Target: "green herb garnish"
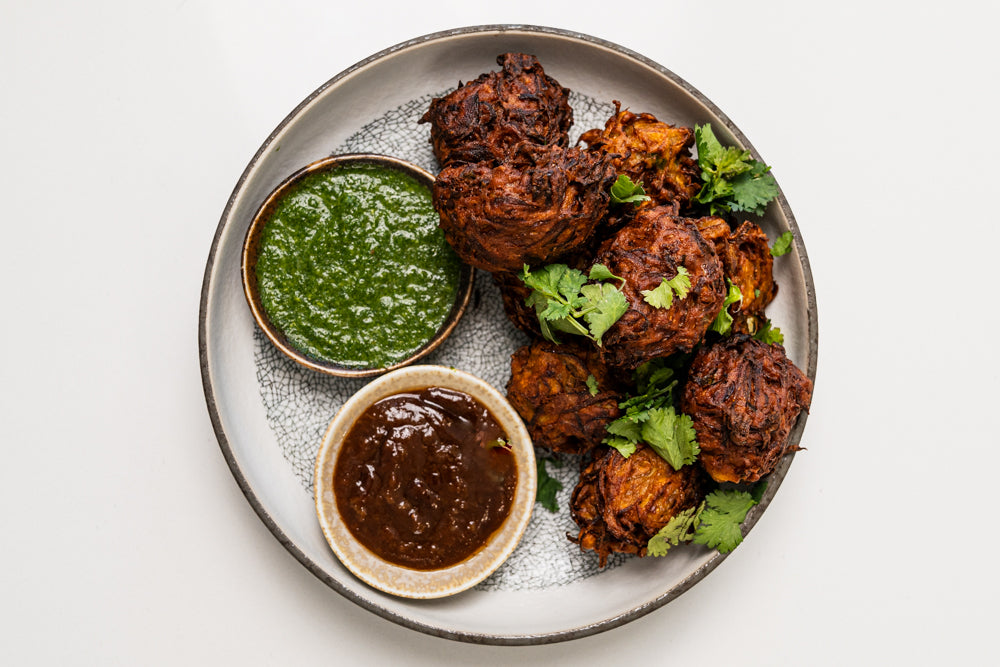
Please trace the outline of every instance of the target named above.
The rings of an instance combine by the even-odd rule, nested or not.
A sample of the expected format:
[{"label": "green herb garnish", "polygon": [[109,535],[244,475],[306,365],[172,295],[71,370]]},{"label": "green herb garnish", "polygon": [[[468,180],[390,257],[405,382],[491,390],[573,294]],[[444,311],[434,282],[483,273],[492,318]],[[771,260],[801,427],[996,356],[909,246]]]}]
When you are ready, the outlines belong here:
[{"label": "green herb garnish", "polygon": [[696,526],[701,512],[705,505],[704,501],[698,506],[689,508],[679,513],[674,517],[647,542],[647,555],[657,557],[665,556],[671,547],[676,546],[681,542],[692,541],[693,531]]},{"label": "green herb garnish", "polygon": [[740,289],[727,278],[725,279],[728,286],[728,290],[721,310],[708,329],[724,335],[728,335],[732,328],[733,318],[729,312],[729,306],[738,301],[742,301],[742,294]]},{"label": "green herb garnish", "polygon": [[642,290],[644,301],[655,308],[669,309],[675,294],[681,300],[685,299],[691,287],[689,273],[685,267],[680,266],[676,276],[669,280],[663,279],[660,285],[652,290]]},{"label": "green herb garnish", "polygon": [[704,509],[699,513],[699,521],[692,540],[695,543],[718,549],[722,553],[728,553],[742,542],[741,524],[745,519],[747,513],[757,502],[747,491],[717,489],[706,497]]},{"label": "green herb garnish", "polygon": [[591,269],[589,276],[576,269],[571,269],[563,264],[551,264],[533,271],[525,264],[520,279],[533,290],[524,303],[535,308],[543,337],[558,344],[555,331],[587,336],[600,347],[602,335],[628,310],[628,302],[620,288],[609,282],[599,282],[605,280],[617,280],[623,283],[624,279],[613,275],[605,266],[598,264]]},{"label": "green herb garnish", "polygon": [[553,459],[536,458],[537,479],[536,502],[540,504],[551,512],[558,512],[558,507],[556,496],[557,492],[561,490],[563,486],[561,482],[548,474],[546,466],[546,462],[552,462],[557,468],[560,464]]},{"label": "green herb garnish", "polygon": [[616,182],[612,184],[610,191],[610,202],[616,204],[630,203],[635,204],[650,200],[652,198],[645,194],[641,181],[635,184],[626,174],[618,175]]},{"label": "green herb garnish", "polygon": [[692,507],[676,515],[647,542],[647,556],[664,556],[673,546],[689,541],[717,549],[722,553],[730,552],[743,541],[741,525],[750,509],[758,503],[766,486],[766,482],[755,486],[752,492],[718,489],[708,494],[704,501],[696,508]]},{"label": "green herb garnish", "polygon": [[586,380],[586,384],[589,393],[592,397],[597,395],[599,393],[599,389],[597,380],[593,374],[589,374]]},{"label": "green herb garnish", "polygon": [[678,384],[676,369],[663,360],[655,360],[640,367],[635,373],[640,394],[618,404],[626,413],[606,426],[608,435],[603,442],[617,450],[626,458],[636,451],[639,442],[645,442],[676,470],[695,461],[699,451],[691,418],[676,410],[674,390]]},{"label": "green herb garnish", "polygon": [[774,257],[782,256],[790,252],[792,247],[793,235],[791,231],[786,231],[778,237],[770,250],[770,254]]},{"label": "green herb garnish", "polygon": [[698,203],[708,205],[711,215],[723,212],[745,212],[763,215],[769,202],[777,196],[778,190],[774,177],[769,173],[770,167],[750,157],[750,152],[733,147],[723,147],[714,134],[710,124],[695,127],[695,137],[703,186],[694,199]]},{"label": "green herb garnish", "polygon": [[780,328],[773,327],[770,319],[768,319],[763,327],[758,330],[753,336],[756,339],[767,344],[784,344],[784,338]]}]

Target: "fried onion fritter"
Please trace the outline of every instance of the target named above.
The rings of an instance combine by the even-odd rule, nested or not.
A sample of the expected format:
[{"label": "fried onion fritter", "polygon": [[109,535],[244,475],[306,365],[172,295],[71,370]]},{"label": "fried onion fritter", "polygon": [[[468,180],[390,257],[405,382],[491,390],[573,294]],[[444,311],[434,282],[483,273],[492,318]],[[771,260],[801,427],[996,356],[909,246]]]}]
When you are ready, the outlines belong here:
[{"label": "fried onion fritter", "polygon": [[569,90],[544,73],[542,66],[534,56],[520,53],[506,53],[496,57],[502,71],[484,73],[473,81],[463,84],[444,97],[434,99],[419,122],[431,124],[431,137],[434,153],[441,165],[487,161],[499,164],[512,156],[516,147],[524,142],[540,145],[568,146],[568,129],[572,125],[573,113],[568,103]]},{"label": "fried onion fritter", "polygon": [[580,139],[592,149],[597,149],[612,155],[617,173],[626,175],[635,183],[642,182],[645,193],[653,199],[640,206],[663,205],[675,202],[683,209],[701,188],[700,173],[696,160],[691,157],[690,151],[694,144],[694,131],[688,127],[676,127],[660,121],[650,113],[636,114],[628,110],[621,110],[621,102],[614,100],[615,112],[602,129],[592,129],[582,134]]},{"label": "fried onion fritter", "polygon": [[699,349],[692,362],[681,397],[681,410],[691,417],[701,451],[700,460],[707,473],[717,482],[755,482],[772,471],[782,456],[798,448],[788,446],[788,436],[802,410],[809,410],[813,383],[788,359],[782,346],[764,343],[744,334],[734,334]]},{"label": "fried onion fritter", "polygon": [[[557,344],[540,340],[516,350],[511,359],[511,377],[507,386],[507,397],[524,421],[535,445],[566,453],[585,453],[601,443],[606,434],[606,426],[620,416],[619,402],[624,399],[615,382],[593,348],[572,343]],[[586,381],[592,376],[597,392],[592,394]]]},{"label": "fried onion fritter", "polygon": [[773,300],[777,293],[777,285],[774,281],[772,272],[773,261],[767,236],[757,224],[746,220],[729,235],[726,251],[722,256],[726,277],[741,290],[742,300],[731,305],[730,310],[733,317],[733,330],[740,333],[754,334],[764,325],[767,319],[764,313],[766,306]]},{"label": "fried onion fritter", "polygon": [[485,163],[453,165],[442,170],[434,184],[434,201],[446,239],[464,262],[489,271],[521,271],[524,264],[542,265],[585,246],[608,206],[610,185],[617,177],[606,156],[576,148],[522,146],[517,150],[521,160],[496,166]]},{"label": "fried onion fritter", "polygon": [[[726,293],[722,264],[711,244],[703,238],[692,220],[673,216],[670,207],[640,208],[633,220],[602,246],[595,259],[609,268],[612,273],[625,279],[622,289],[629,304],[627,312],[603,335],[601,352],[603,360],[612,367],[631,371],[646,361],[680,352],[689,352],[701,340],[723,305]],[[646,302],[642,291],[658,288],[663,280],[674,279],[682,266],[688,271],[691,286],[685,299],[675,298],[669,308],[656,308]]]},{"label": "fried onion fritter", "polygon": [[648,541],[677,514],[697,505],[703,500],[707,490],[707,480],[702,469],[696,465],[684,466],[678,471],[646,445],[641,444],[632,455],[625,459],[617,450],[610,448],[591,462],[583,471],[571,498],[571,515],[581,530],[574,540],[584,550],[594,550],[599,556],[599,565],[603,568],[611,552],[645,555]]}]

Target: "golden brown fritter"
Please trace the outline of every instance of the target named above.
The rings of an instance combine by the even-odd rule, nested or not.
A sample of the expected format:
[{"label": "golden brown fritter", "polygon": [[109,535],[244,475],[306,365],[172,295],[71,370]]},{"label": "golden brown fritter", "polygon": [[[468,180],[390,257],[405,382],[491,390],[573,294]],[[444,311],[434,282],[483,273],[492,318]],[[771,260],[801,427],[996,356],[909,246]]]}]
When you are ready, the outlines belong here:
[{"label": "golden brown fritter", "polygon": [[[641,208],[633,220],[602,246],[594,261],[608,267],[613,274],[627,280],[622,288],[629,305],[627,312],[603,335],[602,360],[614,367],[629,371],[652,359],[690,351],[702,338],[722,307],[726,293],[722,264],[711,244],[702,237],[692,220],[673,216],[670,207]],[[665,280],[674,279],[682,266],[688,271],[691,287],[685,299],[675,298],[669,308],[656,308],[645,302],[642,291],[655,289]]]},{"label": "golden brown fritter", "polygon": [[[539,340],[514,352],[511,361],[511,377],[507,387],[508,399],[524,420],[534,444],[560,452],[573,453],[584,453],[598,445],[606,435],[606,426],[622,414],[617,404],[624,399],[614,381],[592,347],[567,342],[561,345]],[[587,381],[589,376],[593,376],[597,389],[596,394],[591,394]]]},{"label": "golden brown fritter", "polygon": [[730,313],[733,317],[733,330],[742,333],[753,334],[765,324],[767,318],[764,313],[766,307],[774,298],[777,292],[777,287],[772,275],[773,261],[767,236],[757,224],[746,221],[730,234],[723,260],[726,277],[741,290],[742,300],[730,305]]},{"label": "golden brown fritter", "polygon": [[572,495],[571,514],[581,530],[575,540],[583,549],[597,552],[602,568],[611,552],[645,555],[647,542],[677,514],[699,504],[707,491],[707,481],[701,468],[696,465],[684,466],[678,471],[647,446],[640,444],[635,452],[626,459],[616,450],[609,448],[586,467]]},{"label": "golden brown fritter", "polygon": [[786,357],[783,346],[766,344],[743,334],[733,335],[702,347],[693,359],[681,399],[681,410],[692,418],[701,452],[700,461],[710,476],[718,482],[755,482],[772,471],[782,456],[797,448],[788,445],[788,436],[802,410],[809,410],[813,383]]},{"label": "golden brown fritter", "polygon": [[517,53],[505,53],[496,58],[503,70],[483,74],[442,98],[435,98],[420,122],[431,122],[431,140],[435,155],[442,165],[487,161],[498,163],[508,159],[518,144],[525,142],[540,145],[568,145],[568,128],[572,125],[573,114],[568,102],[569,91],[545,74],[542,67],[534,56]]},{"label": "golden brown fritter", "polygon": [[448,241],[462,260],[469,264],[492,272],[503,271],[520,272],[524,264],[540,265],[585,246],[607,208],[609,197],[608,191],[616,176],[606,156],[576,148],[536,147],[522,144],[518,151],[519,161],[494,166],[484,163],[455,165],[442,170],[434,184],[434,205],[441,217],[441,226]]},{"label": "golden brown fritter", "polygon": [[728,223],[723,218],[712,216],[699,218],[693,221],[699,232],[705,239],[711,243],[720,259],[724,262],[728,249],[728,243],[731,229]]},{"label": "golden brown fritter", "polygon": [[700,171],[690,152],[694,144],[694,131],[688,127],[676,127],[660,121],[648,113],[636,114],[620,108],[620,102],[614,101],[616,112],[606,123],[603,130],[593,129],[584,133],[580,139],[590,147],[614,155],[614,163],[617,173],[627,175],[635,183],[642,182],[645,193],[653,199],[642,206],[667,204],[676,201],[682,209],[701,188]]}]

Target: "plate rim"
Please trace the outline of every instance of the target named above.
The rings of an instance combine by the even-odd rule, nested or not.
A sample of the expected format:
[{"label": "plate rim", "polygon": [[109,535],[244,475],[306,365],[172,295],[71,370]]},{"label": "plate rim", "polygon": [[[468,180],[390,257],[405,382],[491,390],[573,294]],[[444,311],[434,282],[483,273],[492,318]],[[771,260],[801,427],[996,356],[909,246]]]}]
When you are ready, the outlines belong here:
[{"label": "plate rim", "polygon": [[[211,423],[224,458],[239,488],[256,514],[281,545],[309,571],[329,587],[359,606],[399,625],[433,636],[476,644],[503,645],[535,645],[555,643],[585,637],[616,628],[656,610],[683,594],[718,566],[729,554],[716,553],[710,560],[661,596],[610,618],[552,633],[492,635],[486,633],[451,630],[408,618],[360,597],[328,574],[289,538],[258,499],[241,469],[222,424],[208,360],[207,310],[218,249],[236,198],[250,174],[276,138],[301,111],[326,90],[359,69],[395,53],[424,43],[478,34],[531,33],[571,39],[606,49],[641,63],[668,78],[716,115],[755,158],[760,159],[760,155],[740,129],[709,99],[685,80],[667,68],[632,50],[612,42],[580,32],[552,27],[526,24],[486,24],[436,31],[389,46],[350,66],[323,83],[288,113],[263,142],[242,172],[227,201],[214,234],[204,272],[199,305],[198,347],[203,389]],[[818,354],[818,320],[815,285],[801,232],[779,183],[776,201],[789,225],[805,283],[808,345],[805,373],[815,383]],[[784,457],[771,478],[761,502],[750,511],[744,523],[744,535],[750,532],[779,488],[794,458],[793,454]],[[803,411],[789,436],[796,442],[800,440],[809,413]]]}]

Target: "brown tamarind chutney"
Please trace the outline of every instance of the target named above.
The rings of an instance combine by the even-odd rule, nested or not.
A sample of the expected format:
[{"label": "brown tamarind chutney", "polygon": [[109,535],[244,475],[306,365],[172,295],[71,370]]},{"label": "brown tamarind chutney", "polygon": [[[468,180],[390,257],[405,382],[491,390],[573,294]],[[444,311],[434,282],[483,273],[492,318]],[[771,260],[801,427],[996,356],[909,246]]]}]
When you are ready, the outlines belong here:
[{"label": "brown tamarind chutney", "polygon": [[465,393],[438,386],[398,393],[375,402],[350,427],[334,467],[334,496],[348,530],[370,551],[393,564],[419,570],[435,570],[455,565],[477,553],[502,526],[510,512],[517,484],[517,463],[509,447],[507,434],[485,406]]}]

